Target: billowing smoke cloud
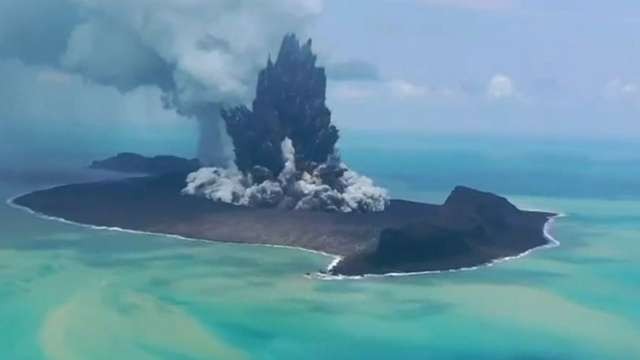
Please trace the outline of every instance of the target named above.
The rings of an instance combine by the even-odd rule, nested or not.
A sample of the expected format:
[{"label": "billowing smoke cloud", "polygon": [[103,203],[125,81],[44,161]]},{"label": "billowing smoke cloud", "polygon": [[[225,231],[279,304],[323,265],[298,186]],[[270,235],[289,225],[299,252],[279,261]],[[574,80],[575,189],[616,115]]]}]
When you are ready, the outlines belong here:
[{"label": "billowing smoke cloud", "polygon": [[[200,158],[209,167],[191,175],[185,192],[204,195],[217,200],[255,206],[283,206],[287,208],[372,211],[384,209],[386,193],[342,164],[335,148],[339,133],[331,123],[329,110],[325,105],[326,76],[323,69],[316,66],[310,43],[301,46],[294,37],[289,37],[277,60],[260,73],[256,98],[250,111],[247,107],[228,108],[228,104],[245,104],[252,94],[262,59],[275,47],[285,33],[302,32],[311,19],[322,11],[322,0],[20,0],[0,0],[0,60],[17,60],[24,65],[53,70],[52,74],[79,76],[88,81],[116,89],[125,94],[141,88],[159,88],[165,106],[184,116],[198,120],[201,129]],[[234,154],[236,170],[228,168]]]},{"label": "billowing smoke cloud", "polygon": [[[288,137],[282,144],[282,151],[286,160],[284,168],[278,177],[257,182],[250,176],[244,174],[236,168],[226,168],[206,167],[190,174],[187,179],[187,185],[183,190],[183,194],[203,196],[211,200],[253,207],[278,207],[299,210],[317,210],[347,212],[357,211],[362,212],[383,211],[388,202],[388,197],[385,189],[375,186],[371,179],[348,169],[337,156],[331,156],[328,162],[321,165],[312,172],[298,171],[295,165],[295,151]],[[327,173],[338,173],[342,173],[330,185],[322,180]]]},{"label": "billowing smoke cloud", "polygon": [[78,74],[91,81],[127,92],[140,87],[153,86],[162,90],[164,103],[181,114],[198,120],[204,132],[199,148],[203,162],[212,165],[223,165],[229,158],[228,150],[224,148],[225,136],[219,114],[222,104],[242,103],[250,97],[260,60],[276,44],[285,32],[302,30],[312,17],[322,11],[322,0],[274,0],[258,2],[251,0],[41,0],[0,0],[0,58],[14,58],[28,65],[46,66],[60,71]]},{"label": "billowing smoke cloud", "polygon": [[374,186],[371,180],[350,170],[340,160],[336,146],[339,136],[337,128],[331,124],[331,111],[325,106],[326,80],[324,68],[316,66],[316,57],[311,50],[311,39],[301,46],[295,35],[286,35],[283,41],[275,63],[270,58],[258,78],[256,96],[251,109],[243,105],[222,111],[228,132],[233,141],[236,167],[232,170],[212,167],[202,169],[189,175],[183,193],[204,196],[212,200],[258,207],[281,207],[290,209],[323,210],[347,212],[356,211],[383,211],[387,202],[387,195],[384,189]]},{"label": "billowing smoke cloud", "polygon": [[304,171],[310,171],[316,168],[318,164],[325,162],[335,150],[335,145],[339,137],[337,128],[331,124],[331,113],[325,104],[326,80],[324,69],[316,66],[316,57],[311,50],[311,40],[301,46],[295,35],[291,34],[284,37],[275,65],[269,58],[266,68],[261,71],[258,78],[256,97],[251,111],[244,105],[222,112],[228,131],[233,140],[237,166],[243,173],[252,172],[254,177],[261,173],[260,177],[278,176],[284,167],[285,161],[281,148],[282,141],[289,137],[295,150],[297,168]]}]

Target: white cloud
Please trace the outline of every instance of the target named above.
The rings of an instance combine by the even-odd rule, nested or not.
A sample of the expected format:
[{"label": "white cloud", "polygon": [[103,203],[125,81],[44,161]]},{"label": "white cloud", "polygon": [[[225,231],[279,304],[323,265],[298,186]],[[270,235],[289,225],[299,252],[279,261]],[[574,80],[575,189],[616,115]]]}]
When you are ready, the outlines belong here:
[{"label": "white cloud", "polygon": [[490,80],[487,86],[487,96],[491,99],[497,100],[515,97],[517,94],[514,83],[512,79],[506,75],[502,74],[495,74]]},{"label": "white cloud", "polygon": [[604,90],[603,95],[606,99],[613,100],[640,100],[640,86],[636,83],[622,80],[618,79],[615,79],[608,82],[605,86]]},{"label": "white cloud", "polygon": [[414,83],[410,81],[400,79],[379,81],[370,81],[366,82],[358,81],[329,81],[328,96],[330,100],[344,101],[349,102],[374,101],[377,99],[392,98],[398,101],[410,100],[447,101],[458,99],[466,96],[463,92],[448,87],[438,88],[423,84]]},{"label": "white cloud", "polygon": [[293,14],[298,15],[316,14],[321,13],[324,9],[324,0],[284,0],[285,9],[289,8]]},{"label": "white cloud", "polygon": [[[256,71],[261,67],[267,54],[276,48],[286,32],[303,32],[322,11],[324,0],[278,0],[257,2],[253,0],[52,0],[21,0],[7,7],[0,5],[0,58],[16,58],[27,64],[41,65],[78,74],[90,80],[126,91],[147,85],[157,86],[169,93],[168,99],[178,98],[174,105],[178,106],[215,101],[241,102],[251,98]],[[49,14],[55,10],[61,13]]]},{"label": "white cloud", "polygon": [[388,82],[388,85],[391,95],[400,98],[413,98],[426,96],[429,92],[429,89],[425,86],[420,85],[404,80],[393,80]]}]

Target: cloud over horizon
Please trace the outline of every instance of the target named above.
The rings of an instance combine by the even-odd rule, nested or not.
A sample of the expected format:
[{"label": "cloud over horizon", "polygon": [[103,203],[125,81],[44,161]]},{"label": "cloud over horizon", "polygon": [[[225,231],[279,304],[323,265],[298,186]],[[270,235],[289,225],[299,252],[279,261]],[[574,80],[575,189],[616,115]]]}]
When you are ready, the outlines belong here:
[{"label": "cloud over horizon", "polygon": [[606,84],[603,90],[603,96],[605,100],[616,101],[623,101],[640,102],[640,85],[634,82],[630,81],[626,81],[619,79],[613,79]]},{"label": "cloud over horizon", "polygon": [[434,89],[426,85],[414,83],[408,80],[396,79],[391,80],[385,80],[365,82],[357,81],[338,81],[329,84],[330,97],[342,101],[357,101],[372,100],[378,98],[393,98],[399,101],[408,100],[433,100],[445,98],[453,94],[450,90],[444,89]]},{"label": "cloud over horizon", "polygon": [[511,98],[517,95],[516,89],[513,80],[509,76],[502,74],[495,74],[489,81],[487,88],[487,95],[489,99],[497,100]]}]

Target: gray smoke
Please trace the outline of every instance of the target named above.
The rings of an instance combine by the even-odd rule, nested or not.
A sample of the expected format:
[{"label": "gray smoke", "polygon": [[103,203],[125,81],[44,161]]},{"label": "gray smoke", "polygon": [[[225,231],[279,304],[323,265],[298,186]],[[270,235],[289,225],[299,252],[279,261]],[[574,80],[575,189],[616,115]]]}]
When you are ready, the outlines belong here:
[{"label": "gray smoke", "polygon": [[283,33],[303,30],[310,20],[322,10],[322,0],[274,0],[257,2],[250,0],[0,0],[0,59],[16,59],[27,65],[46,67],[83,76],[87,80],[127,92],[140,87],[153,86],[162,90],[164,103],[184,116],[198,120],[203,131],[199,151],[203,162],[210,165],[224,165],[229,162],[230,151],[225,147],[226,137],[219,115],[220,105],[242,103],[251,97],[260,60],[279,42]]},{"label": "gray smoke", "polygon": [[[298,210],[316,210],[346,212],[368,212],[383,211],[388,203],[387,190],[374,185],[372,180],[349,169],[335,154],[326,162],[311,172],[297,169],[295,151],[290,139],[286,138],[281,147],[285,160],[285,167],[276,178],[256,182],[251,175],[246,175],[235,167],[227,168],[205,167],[188,175],[183,194],[201,196],[211,200],[252,207],[277,207]],[[339,172],[343,175],[335,179],[339,184],[327,185],[323,179],[323,172]]]},{"label": "gray smoke", "polygon": [[317,210],[347,212],[357,211],[362,212],[383,211],[388,202],[387,194],[384,189],[374,186],[371,180],[349,169],[340,159],[336,144],[339,139],[339,131],[331,121],[331,112],[326,105],[326,76],[324,68],[316,64],[317,56],[312,52],[312,40],[301,43],[294,34],[287,34],[283,40],[275,62],[269,58],[264,69],[259,73],[255,98],[250,109],[243,105],[228,109],[224,109],[221,113],[234,146],[235,160],[231,168],[205,167],[187,176],[184,194],[203,196],[212,200],[254,207],[276,207],[298,210]]}]

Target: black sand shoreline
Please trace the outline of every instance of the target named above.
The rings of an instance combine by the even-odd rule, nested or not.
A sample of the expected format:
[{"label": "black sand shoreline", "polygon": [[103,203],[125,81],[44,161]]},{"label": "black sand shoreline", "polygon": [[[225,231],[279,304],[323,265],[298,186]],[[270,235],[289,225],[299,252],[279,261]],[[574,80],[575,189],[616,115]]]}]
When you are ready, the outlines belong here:
[{"label": "black sand shoreline", "polygon": [[[10,200],[13,205],[46,217],[86,226],[178,237],[185,239],[283,247],[301,249],[336,257],[326,274],[349,277],[367,275],[397,275],[449,271],[473,268],[520,256],[538,248],[553,245],[554,241],[546,232],[546,226],[557,214],[544,212],[515,210],[517,228],[501,231],[489,230],[492,235],[475,238],[461,232],[465,250],[441,257],[409,258],[401,253],[390,261],[382,261],[388,254],[380,253],[380,233],[388,229],[401,229],[409,224],[427,224],[440,215],[445,205],[434,205],[393,199],[388,209],[380,213],[352,214],[261,209],[252,209],[226,204],[215,203],[208,200],[179,194],[179,187],[184,179],[183,174],[161,176],[151,176],[93,183],[65,185],[20,195]],[[420,248],[425,241],[427,248],[417,250],[430,254],[439,252],[440,242],[427,243],[431,240],[420,233]],[[458,224],[446,224],[447,227],[456,228]],[[453,243],[459,242],[456,236],[452,238]]]}]

